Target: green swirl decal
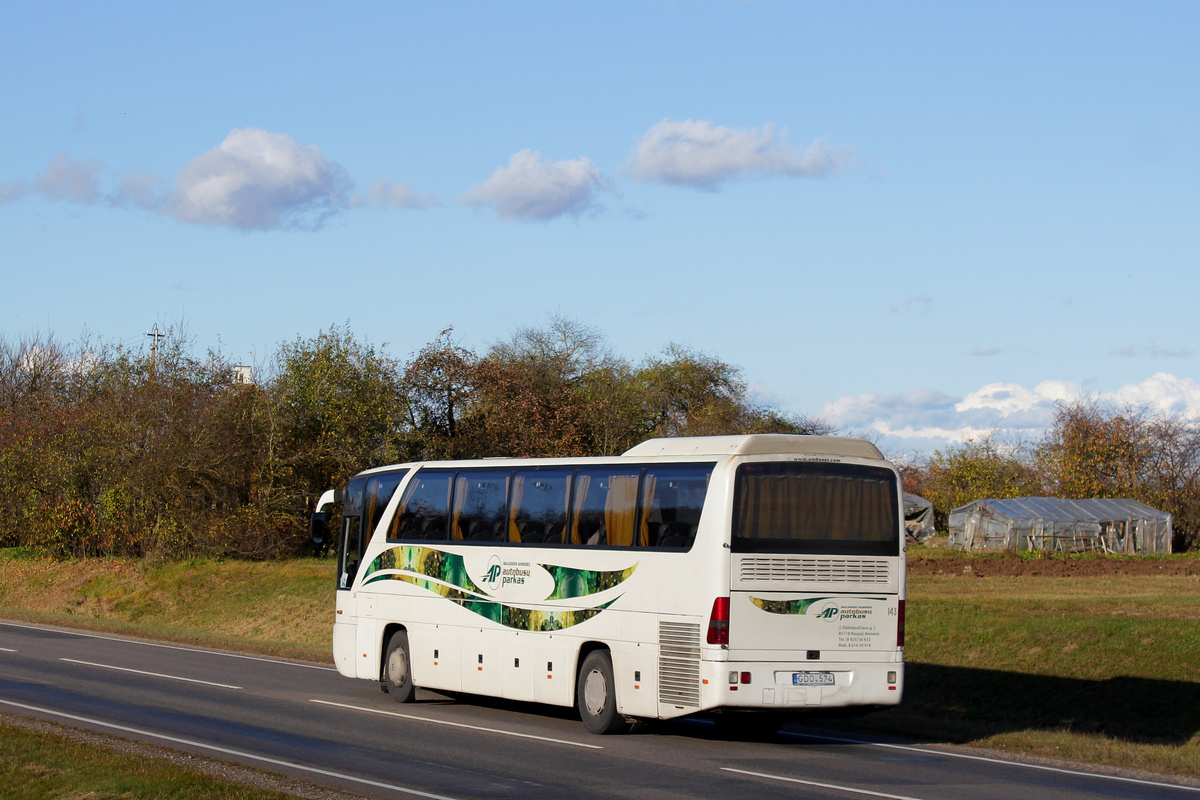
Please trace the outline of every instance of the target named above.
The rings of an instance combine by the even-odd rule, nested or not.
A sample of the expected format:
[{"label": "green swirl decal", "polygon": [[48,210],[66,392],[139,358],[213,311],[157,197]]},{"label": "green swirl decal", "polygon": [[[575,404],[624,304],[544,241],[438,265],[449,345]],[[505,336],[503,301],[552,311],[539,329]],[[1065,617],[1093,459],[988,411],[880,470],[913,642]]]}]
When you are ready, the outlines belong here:
[{"label": "green swirl decal", "polygon": [[557,631],[577,625],[594,617],[614,603],[618,597],[613,600],[596,607],[584,609],[531,609],[519,608],[498,603],[474,600],[462,602],[464,608],[492,621],[513,629],[538,632]]},{"label": "green swirl decal", "polygon": [[414,585],[454,601],[471,601],[480,600],[478,596],[469,594],[454,587],[417,576],[393,573],[374,577],[369,582],[384,580],[396,580]]},{"label": "green swirl decal", "polygon": [[872,600],[883,601],[887,598],[875,597],[871,598],[849,597],[822,597],[807,599],[785,600],[770,600],[751,596],[750,600],[757,607],[769,613],[788,615],[802,615],[806,613],[808,608],[817,603],[827,600],[833,600],[839,602],[861,600]]},{"label": "green swirl decal", "polygon": [[773,614],[800,615],[805,613],[809,607],[816,603],[831,598],[821,598],[790,600],[769,600],[751,596],[750,600],[754,605],[767,612]]},{"label": "green swirl decal", "polygon": [[[366,570],[364,584],[399,576],[374,574],[384,570],[401,570],[426,576],[464,590],[474,595],[487,596],[468,576],[462,556],[420,546],[403,546],[391,548],[382,553],[372,561]],[[415,581],[408,581],[422,585]],[[439,594],[446,594],[438,590]]]},{"label": "green swirl decal", "polygon": [[598,593],[618,586],[630,577],[637,568],[637,564],[623,570],[613,571],[596,571],[541,564],[540,566],[554,578],[555,588],[547,600],[574,598]]},{"label": "green swirl decal", "polygon": [[[619,597],[592,608],[576,609],[540,609],[520,608],[493,601],[467,574],[462,556],[420,546],[397,546],[384,551],[368,565],[364,574],[364,585],[387,580],[397,580],[419,587],[457,603],[468,611],[509,628],[527,631],[554,631],[572,627],[592,618],[612,605]],[[629,578],[637,568],[637,564],[622,570],[610,571],[597,571],[538,564],[554,579],[554,588],[546,600],[557,600],[589,596],[619,586]]]},{"label": "green swirl decal", "polygon": [[[369,564],[364,575],[364,585],[385,579],[400,579],[435,591],[449,598],[449,587],[434,588],[435,584],[392,574],[376,574],[388,570],[396,570],[425,576],[480,597],[489,596],[467,574],[462,556],[420,546],[398,546],[384,551]],[[622,570],[608,571],[597,571],[543,564],[539,564],[554,579],[554,588],[545,600],[571,599],[595,594],[618,586],[628,579],[637,568],[637,564]]]}]

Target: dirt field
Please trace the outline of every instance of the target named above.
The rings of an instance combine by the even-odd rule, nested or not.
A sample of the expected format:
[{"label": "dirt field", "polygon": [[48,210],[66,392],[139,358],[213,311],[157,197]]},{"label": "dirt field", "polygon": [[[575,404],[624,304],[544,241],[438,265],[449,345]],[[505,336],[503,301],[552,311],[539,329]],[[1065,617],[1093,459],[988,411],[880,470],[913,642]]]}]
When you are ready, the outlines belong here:
[{"label": "dirt field", "polygon": [[1200,560],[1101,558],[1072,559],[1056,557],[1026,559],[1013,556],[999,557],[913,557],[908,560],[908,573],[913,574],[972,574],[978,577],[1010,576],[1091,577],[1123,575],[1164,575],[1173,576],[1200,575]]}]

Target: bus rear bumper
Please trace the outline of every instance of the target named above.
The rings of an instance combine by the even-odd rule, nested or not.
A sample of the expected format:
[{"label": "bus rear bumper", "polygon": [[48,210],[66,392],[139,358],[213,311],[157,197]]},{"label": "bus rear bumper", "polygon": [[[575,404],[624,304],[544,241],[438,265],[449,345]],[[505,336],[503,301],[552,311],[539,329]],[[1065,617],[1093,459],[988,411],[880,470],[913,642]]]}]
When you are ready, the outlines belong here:
[{"label": "bus rear bumper", "polygon": [[704,662],[702,666],[702,709],[739,708],[796,712],[860,706],[870,707],[893,706],[899,703],[903,692],[903,663],[769,662]]}]

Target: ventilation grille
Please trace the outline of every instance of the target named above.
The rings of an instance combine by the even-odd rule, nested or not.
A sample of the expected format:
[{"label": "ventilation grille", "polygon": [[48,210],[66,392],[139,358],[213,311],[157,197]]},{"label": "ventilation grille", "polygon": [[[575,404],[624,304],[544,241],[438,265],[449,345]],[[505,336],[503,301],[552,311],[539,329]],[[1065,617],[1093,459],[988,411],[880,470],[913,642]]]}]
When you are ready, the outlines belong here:
[{"label": "ventilation grille", "polygon": [[659,621],[659,701],[664,704],[686,707],[699,707],[700,647],[700,625],[678,623]]},{"label": "ventilation grille", "polygon": [[740,566],[739,581],[752,582],[773,581],[839,583],[876,583],[885,584],[890,582],[889,560],[857,560],[814,558],[742,558]]}]

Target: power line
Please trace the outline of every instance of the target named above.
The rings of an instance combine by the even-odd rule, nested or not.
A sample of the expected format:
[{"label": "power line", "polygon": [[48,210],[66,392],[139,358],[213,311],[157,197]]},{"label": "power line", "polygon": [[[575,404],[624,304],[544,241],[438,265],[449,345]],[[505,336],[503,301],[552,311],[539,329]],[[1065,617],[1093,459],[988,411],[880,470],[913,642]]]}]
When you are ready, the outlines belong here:
[{"label": "power line", "polygon": [[156,322],[151,332],[147,331],[145,335],[152,338],[151,371],[153,372],[155,368],[158,349],[158,343],[160,338],[165,338],[168,334],[159,330]]}]

